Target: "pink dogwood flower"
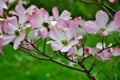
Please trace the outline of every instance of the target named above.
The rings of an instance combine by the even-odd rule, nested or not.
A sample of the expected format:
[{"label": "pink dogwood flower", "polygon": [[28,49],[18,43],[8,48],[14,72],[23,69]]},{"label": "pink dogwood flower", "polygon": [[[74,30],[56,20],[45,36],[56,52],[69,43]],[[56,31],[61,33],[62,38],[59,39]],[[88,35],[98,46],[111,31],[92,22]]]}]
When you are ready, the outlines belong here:
[{"label": "pink dogwood flower", "polygon": [[96,20],[94,21],[87,21],[84,26],[83,28],[86,32],[91,33],[95,33],[95,34],[99,33],[104,36],[108,35],[108,32],[114,31],[120,28],[116,25],[116,24],[114,20],[112,21],[108,24],[107,25],[109,18],[106,12],[105,12],[101,10],[97,12],[96,15]]},{"label": "pink dogwood flower", "polygon": [[84,50],[83,52],[83,48],[80,48],[78,51],[78,55],[81,56],[87,57],[92,54],[90,52],[91,48],[87,46],[86,47],[85,45]]},{"label": "pink dogwood flower", "polygon": [[[78,32],[79,26],[79,22],[73,20],[69,21],[63,20],[64,19],[59,19],[56,24],[57,25],[52,28],[59,28],[63,30],[69,29],[73,36],[74,40],[78,40],[78,43],[79,41],[78,45],[80,45],[80,41],[79,40],[82,39],[82,35]],[[69,35],[69,34],[68,33],[68,35]]]},{"label": "pink dogwood flower", "polygon": [[48,35],[48,29],[49,29],[51,25],[49,19],[49,15],[47,11],[43,8],[40,9],[36,8],[34,10],[34,14],[32,14],[32,16],[30,18],[30,24],[32,25],[33,29],[37,30],[36,31],[35,33],[36,35],[37,36],[42,38],[46,38]]},{"label": "pink dogwood flower", "polygon": [[26,9],[25,9],[21,3],[20,3],[16,5],[15,10],[16,11],[11,11],[13,10],[9,11],[10,14],[17,15],[19,19],[19,25],[26,24],[26,27],[30,27],[31,26],[27,21],[31,18],[29,17],[33,14],[34,10],[33,12],[34,8],[36,8],[36,6],[33,6],[33,5],[29,7]]},{"label": "pink dogwood flower", "polygon": [[[86,58],[87,57],[90,55],[91,55],[90,52],[91,48],[86,46],[85,45],[84,50],[83,52],[83,48],[80,48],[78,51],[75,45],[74,47],[73,47],[69,50],[67,55],[70,56],[70,59],[76,61],[78,61],[79,58],[82,57]],[[74,63],[70,61],[68,61],[68,65],[72,66],[76,63]]]},{"label": "pink dogwood flower", "polygon": [[[84,51],[83,52],[83,48],[81,48],[77,50],[76,46],[75,46],[68,51],[68,55],[72,56],[73,58],[74,59],[75,59],[79,56],[83,56],[85,58],[89,56],[90,55],[91,55],[90,51],[91,53],[91,48],[87,46],[84,47]],[[77,57],[76,58],[76,56],[77,56]]]},{"label": "pink dogwood flower", "polygon": [[[103,43],[99,42],[98,44],[97,42],[96,48],[91,48],[90,53],[94,56],[102,61],[108,60],[111,59],[113,49],[111,48],[105,49],[106,47],[105,43]],[[108,45],[111,46],[113,44]],[[104,49],[106,50],[103,50]],[[101,50],[102,50],[102,51],[101,52]]]},{"label": "pink dogwood flower", "polygon": [[26,31],[22,30],[22,28],[24,25],[19,26],[18,23],[17,18],[15,17],[10,17],[5,21],[4,21],[3,25],[3,29],[5,33],[4,35],[0,40],[0,46],[3,46],[9,44],[11,42],[15,43],[13,45],[14,50],[15,49],[18,49],[21,42],[22,41],[25,39],[25,32]]},{"label": "pink dogwood flower", "polygon": [[70,49],[79,42],[76,40],[72,40],[73,36],[70,30],[66,28],[67,29],[62,30],[64,29],[56,28],[54,28],[50,30],[49,35],[50,38],[54,40],[46,42],[49,44],[51,44],[52,49],[55,51],[61,50],[59,51],[63,52],[68,52],[69,50]]}]

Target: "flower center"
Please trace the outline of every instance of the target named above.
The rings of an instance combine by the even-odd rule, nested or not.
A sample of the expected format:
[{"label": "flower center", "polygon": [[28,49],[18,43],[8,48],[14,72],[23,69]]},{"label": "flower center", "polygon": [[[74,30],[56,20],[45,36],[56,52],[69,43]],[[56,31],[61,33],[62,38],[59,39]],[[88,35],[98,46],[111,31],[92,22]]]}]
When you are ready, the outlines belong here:
[{"label": "flower center", "polygon": [[101,27],[100,30],[100,32],[104,32],[106,29],[103,27]]},{"label": "flower center", "polygon": [[20,32],[17,30],[15,30],[14,33],[17,37],[18,36],[20,35]]},{"label": "flower center", "polygon": [[68,41],[66,40],[62,40],[61,42],[65,47],[68,43]]},{"label": "flower center", "polygon": [[18,23],[19,28],[22,24],[20,23]]},{"label": "flower center", "polygon": [[49,24],[47,22],[43,22],[43,24],[42,25],[46,28],[48,28]]}]

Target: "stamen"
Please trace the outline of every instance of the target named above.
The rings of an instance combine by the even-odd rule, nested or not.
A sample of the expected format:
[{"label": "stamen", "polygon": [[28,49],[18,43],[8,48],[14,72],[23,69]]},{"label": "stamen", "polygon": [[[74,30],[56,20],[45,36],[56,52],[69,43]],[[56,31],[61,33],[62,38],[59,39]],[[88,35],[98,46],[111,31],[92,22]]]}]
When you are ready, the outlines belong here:
[{"label": "stamen", "polygon": [[61,41],[64,46],[65,46],[69,43],[68,42],[67,40],[63,40]]}]

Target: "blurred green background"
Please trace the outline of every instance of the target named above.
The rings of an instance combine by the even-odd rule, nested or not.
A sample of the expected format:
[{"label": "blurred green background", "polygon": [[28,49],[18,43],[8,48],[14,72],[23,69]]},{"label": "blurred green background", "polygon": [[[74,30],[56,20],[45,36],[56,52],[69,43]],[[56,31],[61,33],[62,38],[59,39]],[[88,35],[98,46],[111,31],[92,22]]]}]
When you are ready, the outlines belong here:
[{"label": "blurred green background", "polygon": [[[0,54],[0,80],[89,80],[86,75],[86,74],[68,69],[53,63],[52,62],[40,61],[33,58],[19,50],[14,51],[12,47],[13,46],[8,45],[3,47],[3,50],[5,54],[5,56],[1,56]],[[52,7],[57,6],[61,14],[61,12],[66,9],[70,11],[72,15],[73,19],[75,17],[81,16],[81,17],[86,20],[95,18],[94,16],[97,10],[103,9],[101,7],[95,4],[84,4],[80,2],[78,1],[80,0],[25,0],[29,3],[28,4],[23,6],[27,7],[32,4],[38,6],[39,8],[43,7],[44,8],[51,14],[52,14],[51,11]],[[95,67],[92,73],[98,77],[98,80],[120,80],[120,57],[116,57],[108,61],[102,62],[101,63],[98,59],[98,63]],[[105,3],[108,4],[117,10],[119,10],[120,7],[117,2],[113,4],[110,4],[105,0]],[[96,43],[92,43],[100,40],[97,38],[93,40],[95,41],[88,41],[88,45],[94,44]],[[93,0],[85,0],[88,1],[95,1]],[[11,8],[13,7],[11,4]]]}]

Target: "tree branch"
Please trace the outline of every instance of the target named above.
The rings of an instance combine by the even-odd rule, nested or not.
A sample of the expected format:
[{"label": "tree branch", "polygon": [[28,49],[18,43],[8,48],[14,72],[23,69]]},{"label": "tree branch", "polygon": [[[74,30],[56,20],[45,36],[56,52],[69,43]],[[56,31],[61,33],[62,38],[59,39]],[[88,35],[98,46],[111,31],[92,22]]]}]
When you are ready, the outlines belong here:
[{"label": "tree branch", "polygon": [[[69,68],[76,71],[80,71],[85,73],[85,71],[81,69],[70,66],[60,62],[45,54],[42,54],[47,58],[40,58],[39,56],[35,55],[33,54],[35,53],[30,54],[30,50],[29,50],[25,48],[21,47],[21,50],[25,51],[27,53],[31,56],[39,60],[43,60],[50,61],[57,64],[67,68]],[[40,52],[40,54],[41,54],[41,53]]]},{"label": "tree branch", "polygon": [[104,48],[101,50],[96,53],[100,53],[105,50],[116,46],[120,44],[120,43],[116,44],[115,44],[111,46]]}]

